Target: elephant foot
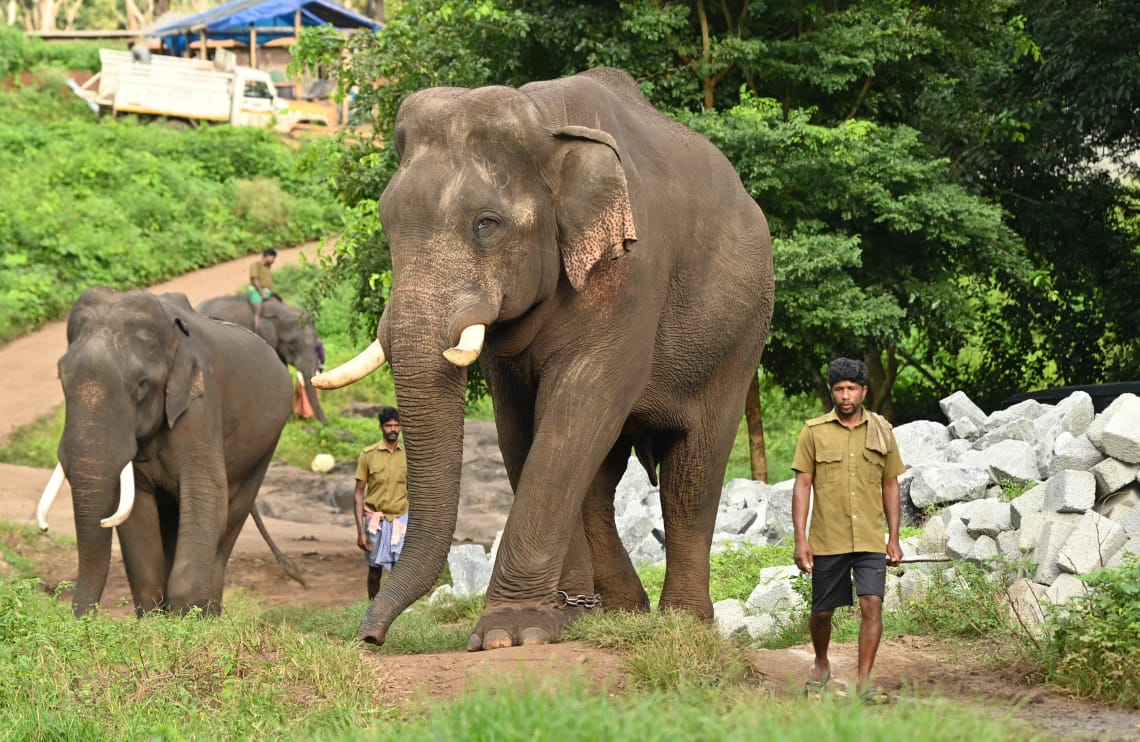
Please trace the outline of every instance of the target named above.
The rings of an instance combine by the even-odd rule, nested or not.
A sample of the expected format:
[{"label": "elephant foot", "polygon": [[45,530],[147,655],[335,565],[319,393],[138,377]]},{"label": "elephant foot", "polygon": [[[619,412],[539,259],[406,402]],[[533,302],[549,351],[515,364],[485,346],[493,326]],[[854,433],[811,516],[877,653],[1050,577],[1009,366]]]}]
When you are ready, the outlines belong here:
[{"label": "elephant foot", "polygon": [[490,650],[519,646],[551,644],[559,641],[563,631],[569,623],[583,614],[584,609],[572,607],[550,608],[488,610],[483,614],[470,637],[466,651]]}]

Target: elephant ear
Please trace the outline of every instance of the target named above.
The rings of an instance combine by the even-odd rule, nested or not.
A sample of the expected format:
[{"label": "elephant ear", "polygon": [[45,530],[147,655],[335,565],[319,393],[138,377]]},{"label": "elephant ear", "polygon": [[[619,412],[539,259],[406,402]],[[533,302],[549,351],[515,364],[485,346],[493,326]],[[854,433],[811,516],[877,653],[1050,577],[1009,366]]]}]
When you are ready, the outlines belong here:
[{"label": "elephant ear", "polygon": [[606,255],[617,258],[627,251],[627,243],[637,239],[626,177],[614,138],[604,131],[578,126],[567,126],[553,130],[552,135],[562,141],[555,196],[556,212],[562,261],[568,277],[575,290],[582,290],[587,276],[594,265]]},{"label": "elephant ear", "polygon": [[189,325],[181,313],[182,307],[163,302],[163,306],[174,329],[174,344],[175,348],[166,382],[165,395],[165,408],[168,425],[172,429],[177,420],[188,408],[192,400],[203,395],[205,390],[204,376],[199,366],[197,357],[189,341],[190,335]]}]

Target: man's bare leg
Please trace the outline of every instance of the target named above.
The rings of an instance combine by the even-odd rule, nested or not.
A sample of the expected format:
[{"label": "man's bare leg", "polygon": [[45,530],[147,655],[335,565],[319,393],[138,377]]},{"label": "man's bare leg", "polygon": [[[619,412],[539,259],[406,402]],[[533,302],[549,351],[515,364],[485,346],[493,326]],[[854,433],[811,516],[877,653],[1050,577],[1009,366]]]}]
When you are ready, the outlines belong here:
[{"label": "man's bare leg", "polygon": [[867,682],[873,667],[882,634],[882,597],[875,595],[859,596],[861,617],[858,645],[858,671],[857,688],[861,691],[867,687]]}]

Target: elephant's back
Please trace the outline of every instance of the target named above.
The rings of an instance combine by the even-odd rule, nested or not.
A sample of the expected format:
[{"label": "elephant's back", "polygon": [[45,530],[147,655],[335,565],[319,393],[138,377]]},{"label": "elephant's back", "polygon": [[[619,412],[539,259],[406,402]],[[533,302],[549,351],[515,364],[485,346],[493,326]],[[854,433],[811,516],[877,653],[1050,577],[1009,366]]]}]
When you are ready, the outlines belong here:
[{"label": "elephant's back", "polygon": [[252,308],[248,301],[245,297],[233,295],[210,298],[200,303],[196,309],[198,313],[210,318],[222,320],[246,327],[252,328]]}]

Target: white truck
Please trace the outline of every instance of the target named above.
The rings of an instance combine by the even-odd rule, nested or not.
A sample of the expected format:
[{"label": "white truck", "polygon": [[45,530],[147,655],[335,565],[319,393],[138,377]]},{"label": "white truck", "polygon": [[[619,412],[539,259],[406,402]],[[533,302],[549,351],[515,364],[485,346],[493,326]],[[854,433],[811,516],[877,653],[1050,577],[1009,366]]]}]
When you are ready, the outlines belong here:
[{"label": "white truck", "polygon": [[287,101],[279,97],[269,74],[262,70],[236,65],[232,52],[220,50],[213,61],[152,54],[150,63],[135,62],[129,51],[100,49],[101,70],[81,86],[73,85],[71,89],[99,113],[113,115],[132,114],[195,126],[207,122],[228,123],[240,126],[271,126],[281,132],[289,132],[298,123],[329,125],[328,118],[319,112],[301,110],[297,101]]}]

